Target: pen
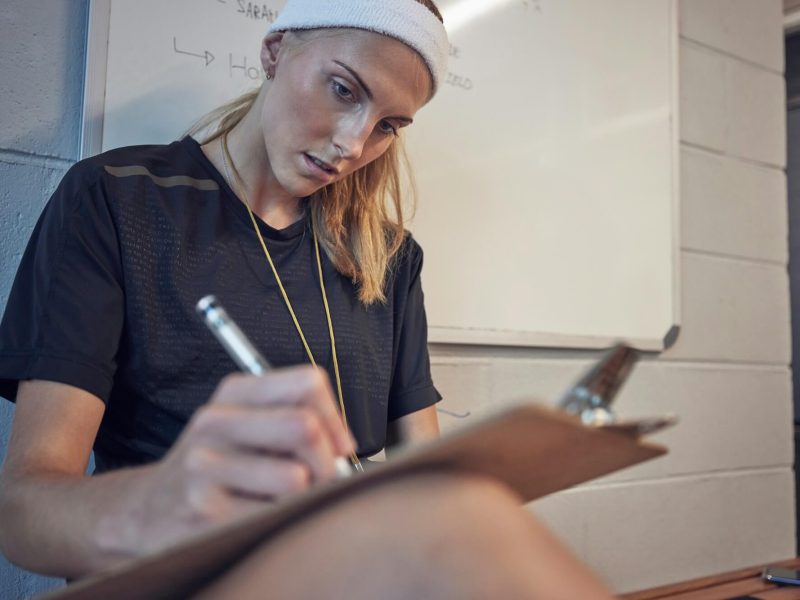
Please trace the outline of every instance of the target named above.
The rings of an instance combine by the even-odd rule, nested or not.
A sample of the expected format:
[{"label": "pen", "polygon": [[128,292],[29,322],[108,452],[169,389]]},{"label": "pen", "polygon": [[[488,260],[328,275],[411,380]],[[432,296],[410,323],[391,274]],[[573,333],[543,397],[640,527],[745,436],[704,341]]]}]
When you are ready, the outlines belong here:
[{"label": "pen", "polygon": [[[245,372],[255,375],[261,375],[271,370],[271,365],[257,350],[213,295],[207,295],[199,300],[196,306],[196,310],[211,331],[240,369]],[[352,469],[348,460],[343,457],[337,457],[335,463],[337,477],[349,477],[352,473]]]}]

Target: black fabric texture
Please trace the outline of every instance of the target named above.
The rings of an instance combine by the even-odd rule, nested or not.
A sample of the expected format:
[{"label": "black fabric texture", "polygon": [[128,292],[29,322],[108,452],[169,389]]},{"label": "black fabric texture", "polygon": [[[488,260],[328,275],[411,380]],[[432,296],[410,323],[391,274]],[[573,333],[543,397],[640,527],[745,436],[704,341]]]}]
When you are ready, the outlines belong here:
[{"label": "black fabric texture", "polygon": [[[98,471],[150,462],[164,456],[196,409],[207,401],[220,379],[237,368],[194,312],[200,297],[212,293],[275,368],[309,362],[247,214],[247,210],[190,136],[169,145],[120,148],[79,162],[67,173],[43,212],[22,259],[0,327],[0,395],[13,401],[20,380],[39,379],[68,383],[98,396],[107,405],[94,448]],[[336,271],[323,253],[323,274],[333,319],[346,411],[362,457],[373,454],[385,445],[387,423],[437,402],[441,397],[432,384],[427,347],[427,329],[420,278],[423,256],[420,246],[408,234],[387,282],[387,303],[365,307],[358,301],[354,284]],[[327,326],[318,280],[310,223],[307,217],[280,231],[258,222],[317,363],[335,380]]]}]

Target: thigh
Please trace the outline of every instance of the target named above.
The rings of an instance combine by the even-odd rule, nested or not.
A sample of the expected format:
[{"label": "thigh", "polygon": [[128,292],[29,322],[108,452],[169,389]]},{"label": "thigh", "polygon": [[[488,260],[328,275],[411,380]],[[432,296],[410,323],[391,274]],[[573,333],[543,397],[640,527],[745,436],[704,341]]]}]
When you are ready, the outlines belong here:
[{"label": "thigh", "polygon": [[275,536],[203,590],[198,597],[207,600],[220,598],[341,599],[355,600],[364,599],[449,598],[463,600],[486,597],[569,599],[605,599],[611,596],[591,573],[573,558],[544,527],[520,507],[519,499],[506,488],[486,478],[448,473],[411,474],[375,485],[343,499]]}]

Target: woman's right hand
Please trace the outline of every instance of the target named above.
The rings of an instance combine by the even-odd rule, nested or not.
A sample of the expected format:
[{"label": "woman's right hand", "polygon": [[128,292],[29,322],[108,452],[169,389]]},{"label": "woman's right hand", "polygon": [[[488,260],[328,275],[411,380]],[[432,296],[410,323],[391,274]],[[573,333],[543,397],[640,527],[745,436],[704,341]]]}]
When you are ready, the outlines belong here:
[{"label": "woman's right hand", "polygon": [[123,509],[125,530],[119,531],[120,520],[109,521],[106,540],[114,539],[140,554],[166,546],[212,527],[246,515],[280,498],[306,490],[312,485],[335,477],[335,458],[350,455],[355,449],[354,441],[343,425],[327,375],[320,369],[304,366],[273,371],[263,376],[237,374],[226,377],[219,385],[208,403],[197,411],[173,447],[163,459],[152,467]]}]

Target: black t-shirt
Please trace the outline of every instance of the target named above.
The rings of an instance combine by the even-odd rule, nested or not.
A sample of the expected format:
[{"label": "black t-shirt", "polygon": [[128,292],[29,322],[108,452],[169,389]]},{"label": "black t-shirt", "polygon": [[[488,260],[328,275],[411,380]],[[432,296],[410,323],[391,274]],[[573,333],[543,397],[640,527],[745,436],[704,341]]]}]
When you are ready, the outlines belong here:
[{"label": "black t-shirt", "polygon": [[[65,176],[40,218],[21,262],[0,327],[0,395],[14,401],[19,380],[40,379],[66,383],[93,393],[107,404],[94,449],[98,471],[159,459],[171,446],[194,411],[206,402],[221,378],[237,368],[195,313],[195,305],[202,296],[213,293],[265,357],[276,367],[309,362],[254,231],[246,209],[191,137],[168,145],[120,148],[77,163]],[[353,281],[337,272],[323,253],[323,275],[330,304],[347,417],[363,457],[384,447],[388,422],[437,402],[440,398],[431,381],[427,343],[427,329],[420,278],[422,251],[409,234],[392,265],[384,304],[361,305]],[[318,279],[310,222],[308,216],[280,231],[258,223],[316,361],[334,377],[328,330]]]}]

